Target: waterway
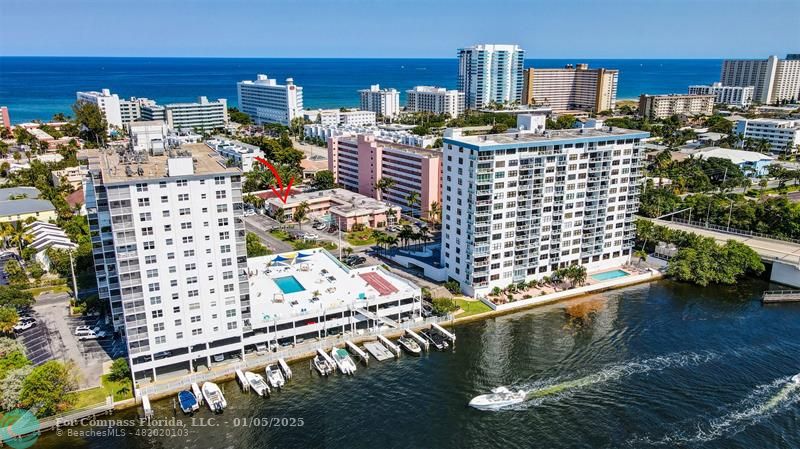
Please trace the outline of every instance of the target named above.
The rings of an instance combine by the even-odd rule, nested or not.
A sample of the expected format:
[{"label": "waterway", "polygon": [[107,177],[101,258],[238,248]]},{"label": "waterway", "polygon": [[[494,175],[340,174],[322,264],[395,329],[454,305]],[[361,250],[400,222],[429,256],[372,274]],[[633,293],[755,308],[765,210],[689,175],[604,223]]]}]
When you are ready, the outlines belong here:
[{"label": "waterway", "polygon": [[[762,306],[759,293],[770,285],[761,280],[749,280],[730,287],[700,288],[665,280],[641,285],[456,327],[456,350],[360,366],[355,376],[323,379],[308,370],[307,361],[294,364],[295,377],[284,390],[267,399],[241,393],[235,382],[223,384],[230,408],[215,417],[206,408],[195,414],[195,421],[173,413],[171,398],[154,403],[157,419],[178,418],[185,428],[162,422],[146,427],[127,425],[114,428],[117,435],[68,436],[69,432],[104,432],[105,426],[83,426],[43,435],[34,447],[50,449],[105,448],[125,449],[176,448],[370,448],[374,447],[481,448],[541,447],[546,448],[800,448],[800,387],[791,386],[789,378],[800,371],[800,304]],[[501,385],[530,390],[527,401],[504,411],[488,412],[467,408],[469,399]],[[127,410],[106,418],[135,420],[139,411]]]}]

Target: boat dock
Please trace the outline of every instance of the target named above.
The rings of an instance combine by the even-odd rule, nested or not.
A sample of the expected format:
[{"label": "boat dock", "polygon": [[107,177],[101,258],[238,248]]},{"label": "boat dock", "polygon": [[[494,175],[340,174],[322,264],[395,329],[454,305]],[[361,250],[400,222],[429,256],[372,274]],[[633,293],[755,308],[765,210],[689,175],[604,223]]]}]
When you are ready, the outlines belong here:
[{"label": "boat dock", "polygon": [[245,392],[249,391],[250,387],[249,383],[244,375],[243,371],[241,369],[237,369],[235,372],[238,381],[243,391]]},{"label": "boat dock", "polygon": [[351,341],[347,340],[345,343],[348,349],[356,355],[363,361],[365,365],[368,365],[369,355]]},{"label": "boat dock", "polygon": [[430,342],[426,339],[422,337],[411,329],[407,329],[406,332],[412,338],[417,341],[422,348],[426,352],[430,350]]},{"label": "boat dock", "polygon": [[762,301],[764,303],[773,303],[796,302],[800,302],[800,290],[771,290],[763,292]]},{"label": "boat dock", "polygon": [[288,365],[283,358],[279,358],[278,361],[279,366],[283,372],[284,376],[287,381],[291,379],[293,374],[292,375],[292,371]]},{"label": "boat dock", "polygon": [[436,330],[440,332],[443,336],[452,342],[455,342],[456,338],[456,336],[452,333],[448,331],[438,324],[436,323],[432,323],[431,328]]},{"label": "boat dock", "polygon": [[151,404],[148,395],[143,395],[141,399],[142,399],[142,404],[144,412],[144,417],[148,419],[153,416],[154,412],[151,406]]},{"label": "boat dock", "polygon": [[379,361],[383,361],[394,358],[394,355],[383,345],[377,341],[373,341],[371,342],[366,342],[364,345],[365,349],[376,359]]},{"label": "boat dock", "polygon": [[399,357],[401,351],[400,347],[389,340],[389,339],[382,335],[378,335],[378,340],[390,351],[395,354],[396,357]]}]

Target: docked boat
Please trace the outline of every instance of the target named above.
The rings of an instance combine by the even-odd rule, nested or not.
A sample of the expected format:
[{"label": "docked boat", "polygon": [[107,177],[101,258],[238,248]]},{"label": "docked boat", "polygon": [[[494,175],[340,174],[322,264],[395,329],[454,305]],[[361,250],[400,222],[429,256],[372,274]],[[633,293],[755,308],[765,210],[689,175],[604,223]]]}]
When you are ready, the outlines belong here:
[{"label": "docked boat", "polygon": [[202,391],[203,397],[210,410],[216,413],[220,413],[227,407],[227,403],[219,387],[214,382],[205,382],[202,386]]},{"label": "docked boat", "polygon": [[252,390],[262,397],[268,395],[270,391],[269,387],[262,376],[248,371],[244,373],[244,376]]},{"label": "docked boat", "polygon": [[344,374],[353,375],[356,371],[356,366],[346,350],[342,348],[338,348],[334,347],[331,351],[331,356],[341,372]]},{"label": "docked boat", "polygon": [[313,358],[313,366],[321,376],[327,376],[333,372],[333,368],[329,364],[322,355],[318,354]]},{"label": "docked boat", "polygon": [[284,376],[285,381],[289,381],[293,376],[292,370],[291,369],[288,365],[283,358],[279,358],[278,363]]},{"label": "docked boat", "polygon": [[281,371],[277,364],[272,364],[267,366],[265,371],[269,385],[273,388],[277,388],[279,389],[283,387],[285,383],[285,380]]},{"label": "docked boat", "polygon": [[469,402],[469,406],[473,407],[480,410],[497,410],[505,407],[523,402],[528,394],[524,390],[512,391],[505,387],[497,387],[489,394],[480,395],[474,398]]},{"label": "docked boat", "polygon": [[199,406],[198,401],[193,392],[185,390],[178,393],[178,401],[182,410],[186,414],[190,414],[198,410]]},{"label": "docked boat", "polygon": [[429,342],[431,346],[440,351],[445,350],[449,348],[449,344],[445,338],[439,333],[432,330],[424,330],[420,332],[425,339]]},{"label": "docked boat", "polygon": [[413,339],[405,336],[398,339],[397,343],[401,346],[401,348],[407,352],[412,355],[419,356],[421,355],[422,350],[418,343]]}]

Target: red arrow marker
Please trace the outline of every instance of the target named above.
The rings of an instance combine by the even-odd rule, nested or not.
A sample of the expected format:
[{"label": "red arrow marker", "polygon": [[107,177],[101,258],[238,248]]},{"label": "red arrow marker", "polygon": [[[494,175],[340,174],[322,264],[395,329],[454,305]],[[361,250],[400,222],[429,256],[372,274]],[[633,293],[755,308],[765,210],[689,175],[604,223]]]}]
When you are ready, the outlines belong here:
[{"label": "red arrow marker", "polygon": [[279,199],[285,204],[287,201],[294,180],[293,176],[289,181],[284,191],[284,186],[281,178],[277,170],[271,163],[264,159],[260,157],[256,157],[255,160],[269,169],[272,173],[277,181],[279,190],[274,186],[271,187],[272,190]]}]

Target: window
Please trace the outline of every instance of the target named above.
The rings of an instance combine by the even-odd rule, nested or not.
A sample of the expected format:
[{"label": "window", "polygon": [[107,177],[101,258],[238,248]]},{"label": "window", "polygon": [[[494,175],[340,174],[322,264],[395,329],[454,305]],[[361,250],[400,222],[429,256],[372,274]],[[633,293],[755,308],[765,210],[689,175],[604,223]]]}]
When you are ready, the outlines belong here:
[{"label": "window", "polygon": [[221,205],[217,205],[217,211],[218,213],[222,213],[227,212],[228,208],[227,209],[227,204],[219,204]]},{"label": "window", "polygon": [[184,257],[193,257],[195,254],[195,250],[191,249],[192,250],[185,250],[184,253]]},{"label": "window", "polygon": [[196,329],[192,329],[192,334],[193,336],[202,335],[202,328],[198,328]]},{"label": "window", "polygon": [[154,255],[148,255],[146,256],[145,257],[145,264],[153,264],[157,262],[156,256]]},{"label": "window", "polygon": [[185,229],[184,230],[188,229],[192,229],[192,223],[190,222],[184,222],[182,223],[181,224],[181,229]]},{"label": "window", "polygon": [[187,271],[191,271],[196,269],[196,264],[194,263],[190,263],[185,265],[185,270]]},{"label": "window", "polygon": [[188,201],[189,199],[189,195],[188,193],[178,194],[178,201]]},{"label": "window", "polygon": [[227,240],[230,238],[229,231],[219,232],[219,239],[222,240]]},{"label": "window", "polygon": [[186,180],[179,180],[175,182],[178,187],[184,187],[188,186],[188,181]]},{"label": "window", "polygon": [[217,199],[225,199],[226,197],[226,191],[222,190],[215,192],[216,198]]},{"label": "window", "polygon": [[170,217],[170,212],[169,210],[166,210],[162,211],[162,217],[166,218],[169,217]]},{"label": "window", "polygon": [[155,297],[151,297],[150,300],[151,305],[156,305],[161,304],[162,301],[160,296],[153,296]]},{"label": "window", "polygon": [[229,222],[228,218],[221,218],[219,219],[218,220],[218,226],[226,226],[230,223]]},{"label": "window", "polygon": [[151,250],[155,248],[155,244],[154,241],[147,241],[143,243],[143,249],[147,250]]},{"label": "window", "polygon": [[227,323],[227,328],[228,330],[232,330],[237,328],[237,323],[235,322],[231,322]]},{"label": "window", "polygon": [[216,186],[217,185],[224,185],[225,183],[225,177],[216,177],[214,178]]},{"label": "window", "polygon": [[190,208],[182,208],[180,209],[179,210],[179,215],[183,216],[188,215],[190,215]]},{"label": "window", "polygon": [[181,332],[177,332],[176,335],[176,339],[182,339],[183,337],[183,333]]},{"label": "window", "polygon": [[148,191],[148,187],[147,184],[136,184],[136,191],[139,192],[146,192]]},{"label": "window", "polygon": [[138,201],[138,205],[141,207],[146,207],[150,205],[150,201],[149,198],[139,198]]},{"label": "window", "polygon": [[147,278],[151,278],[158,277],[158,270],[156,269],[148,269],[146,273]]},{"label": "window", "polygon": [[185,244],[194,242],[193,241],[193,236],[186,236],[182,238],[182,242]]},{"label": "window", "polygon": [[155,323],[153,327],[153,330],[156,332],[165,330],[164,329],[164,323]]},{"label": "window", "polygon": [[163,317],[163,311],[160,309],[156,310],[154,310],[151,312],[152,318],[159,318]]},{"label": "window", "polygon": [[152,283],[148,284],[148,290],[149,292],[153,292],[160,291],[160,284],[158,283]]},{"label": "window", "polygon": [[144,213],[140,213],[140,221],[147,222],[145,221],[150,221],[152,220],[152,216],[150,212],[146,212]]},{"label": "window", "polygon": [[143,236],[148,236],[153,235],[153,228],[151,227],[142,227],[141,230]]},{"label": "window", "polygon": [[158,344],[162,344],[166,343],[166,337],[164,336],[156,336],[155,339],[155,343]]},{"label": "window", "polygon": [[228,253],[232,250],[231,249],[230,245],[222,245],[220,248],[220,252],[223,253]]}]

